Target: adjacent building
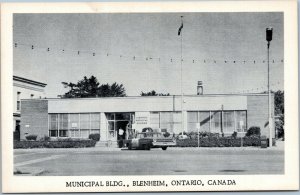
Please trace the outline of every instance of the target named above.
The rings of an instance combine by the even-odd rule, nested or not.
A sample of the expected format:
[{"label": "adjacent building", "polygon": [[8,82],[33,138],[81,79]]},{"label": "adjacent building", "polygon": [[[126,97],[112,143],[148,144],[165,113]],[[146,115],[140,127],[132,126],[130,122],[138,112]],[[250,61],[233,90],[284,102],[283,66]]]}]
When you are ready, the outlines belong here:
[{"label": "adjacent building", "polygon": [[14,137],[15,139],[19,139],[20,128],[21,116],[21,99],[28,99],[28,98],[32,99],[36,99],[36,98],[40,99],[45,97],[45,94],[44,89],[46,85],[47,84],[43,83],[25,78],[17,76],[13,76],[13,100],[14,112],[13,110],[14,132],[15,136]]},{"label": "adjacent building", "polygon": [[[181,96],[174,95],[170,96],[149,96],[127,97],[87,98],[76,98],[68,99],[64,98],[50,99],[25,99],[21,100],[21,107],[22,111],[21,118],[21,139],[25,139],[25,135],[34,134],[40,138],[44,136],[57,137],[73,137],[88,138],[89,134],[95,133],[99,133],[101,137],[99,141],[117,141],[119,129],[126,129],[127,124],[132,123],[135,130],[140,131],[145,127],[149,127],[163,131],[167,131],[174,134],[178,134],[183,131],[188,132],[194,131],[211,132],[227,135],[237,132],[238,136],[244,136],[248,128],[254,126],[260,127],[262,135],[269,137],[268,110],[268,94],[220,94],[216,95],[183,95],[183,108],[181,111]],[[272,111],[274,117],[274,98],[271,99]]]}]

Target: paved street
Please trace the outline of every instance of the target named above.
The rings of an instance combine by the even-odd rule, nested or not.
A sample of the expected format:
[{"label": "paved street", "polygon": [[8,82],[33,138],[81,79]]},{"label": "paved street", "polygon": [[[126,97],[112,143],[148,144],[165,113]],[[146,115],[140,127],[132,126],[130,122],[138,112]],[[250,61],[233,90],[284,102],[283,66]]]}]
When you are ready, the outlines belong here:
[{"label": "paved street", "polygon": [[264,149],[251,147],[243,148],[169,148],[165,151],[158,149],[151,149],[150,151],[136,150],[129,151],[124,149],[95,147],[95,148],[48,149],[14,149],[14,171],[16,175],[60,175],[64,176],[79,175],[84,175],[88,176],[93,175],[150,175],[192,175],[233,174],[284,174],[284,150],[277,147]]}]

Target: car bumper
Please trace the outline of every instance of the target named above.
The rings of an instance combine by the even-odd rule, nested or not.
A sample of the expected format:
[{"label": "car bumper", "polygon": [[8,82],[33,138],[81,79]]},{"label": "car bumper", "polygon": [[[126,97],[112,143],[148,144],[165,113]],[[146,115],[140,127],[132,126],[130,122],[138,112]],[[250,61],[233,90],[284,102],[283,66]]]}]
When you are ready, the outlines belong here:
[{"label": "car bumper", "polygon": [[157,147],[162,146],[174,146],[177,144],[174,142],[153,142],[153,144],[152,142],[153,146]]}]

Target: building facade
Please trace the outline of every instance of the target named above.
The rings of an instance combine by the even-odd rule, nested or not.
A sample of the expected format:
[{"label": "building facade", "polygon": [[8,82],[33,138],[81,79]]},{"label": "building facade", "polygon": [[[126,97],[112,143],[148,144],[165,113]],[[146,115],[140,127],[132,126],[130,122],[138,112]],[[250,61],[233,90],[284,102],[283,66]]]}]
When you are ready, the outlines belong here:
[{"label": "building facade", "polygon": [[16,139],[18,139],[18,135],[20,131],[21,111],[21,100],[30,98],[31,99],[39,98],[44,98],[45,96],[44,87],[45,89],[46,84],[32,80],[21,77],[15,76],[13,76],[13,106],[14,112],[13,110],[14,126],[14,131],[16,135]]},{"label": "building facade", "polygon": [[[132,123],[135,130],[140,131],[145,127],[149,127],[163,131],[167,131],[171,133],[178,134],[183,131],[186,132],[197,131],[206,132],[221,133],[219,134],[230,135],[234,132],[237,132],[238,136],[244,136],[248,128],[254,126],[260,127],[262,135],[269,137],[268,116],[268,98],[267,94],[244,94],[234,95],[185,95],[183,98],[183,112],[181,112],[181,96],[152,96],[130,97],[90,98],[54,99],[30,99],[22,100],[21,131],[21,139],[25,139],[25,135],[34,134],[40,137],[46,136],[55,137],[75,137],[88,138],[89,134],[96,133],[100,133],[100,141],[117,140],[119,129],[125,129],[128,123]],[[274,117],[274,98],[271,99],[272,111]]]}]

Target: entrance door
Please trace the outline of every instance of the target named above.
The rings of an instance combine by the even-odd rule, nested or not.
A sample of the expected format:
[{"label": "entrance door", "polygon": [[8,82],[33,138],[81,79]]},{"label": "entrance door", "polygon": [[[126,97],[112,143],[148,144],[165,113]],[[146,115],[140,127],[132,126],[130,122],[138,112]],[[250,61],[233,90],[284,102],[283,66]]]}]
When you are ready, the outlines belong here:
[{"label": "entrance door", "polygon": [[[130,121],[116,121],[116,128],[117,136],[117,140],[125,139],[126,135],[126,127],[129,122]],[[122,131],[124,132],[121,132]]]},{"label": "entrance door", "polygon": [[[133,121],[134,113],[106,113],[106,117],[108,121],[108,140],[116,141],[121,139],[125,139],[126,135],[126,128],[127,124],[131,121]],[[121,130],[121,129],[125,132],[121,135],[119,134]]]}]

